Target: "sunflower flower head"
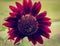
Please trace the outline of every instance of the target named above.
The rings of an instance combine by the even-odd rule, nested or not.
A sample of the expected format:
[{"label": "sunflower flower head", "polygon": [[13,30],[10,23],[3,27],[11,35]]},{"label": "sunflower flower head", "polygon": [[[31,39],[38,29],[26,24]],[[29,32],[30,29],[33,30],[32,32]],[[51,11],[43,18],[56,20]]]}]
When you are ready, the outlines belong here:
[{"label": "sunflower flower head", "polygon": [[32,4],[32,0],[23,0],[23,4],[22,4],[18,2],[16,2],[16,6],[18,7],[10,6],[9,7],[12,11],[9,16],[10,17],[8,17],[4,20],[7,22],[3,23],[3,25],[8,27],[8,30],[9,38],[7,38],[15,41],[14,44],[18,43],[20,41],[25,37],[28,37],[28,40],[32,42],[34,45],[38,42],[38,43],[43,44],[43,40],[41,36],[43,36],[49,39],[50,35],[49,34],[51,33],[51,29],[50,31],[49,26],[51,26],[50,18],[46,17],[47,12],[45,11],[41,13],[38,12],[41,10],[41,5],[40,1],[38,2],[34,2],[36,3]]}]

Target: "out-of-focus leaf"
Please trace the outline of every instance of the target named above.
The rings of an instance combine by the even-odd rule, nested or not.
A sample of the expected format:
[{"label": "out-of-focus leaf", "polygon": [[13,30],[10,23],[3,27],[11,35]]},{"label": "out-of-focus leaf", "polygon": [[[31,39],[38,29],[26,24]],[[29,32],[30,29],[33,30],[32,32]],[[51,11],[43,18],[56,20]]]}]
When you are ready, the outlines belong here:
[{"label": "out-of-focus leaf", "polygon": [[4,40],[1,36],[0,39],[0,41],[3,41]]},{"label": "out-of-focus leaf", "polygon": [[29,43],[27,38],[24,38],[21,42],[15,45],[16,46],[31,46],[30,43]]},{"label": "out-of-focus leaf", "polygon": [[[6,1],[8,2],[13,1],[17,1],[15,0],[0,0],[2,1]],[[19,1],[21,0],[16,0]]]},{"label": "out-of-focus leaf", "polygon": [[20,43],[19,43],[14,46],[23,46],[21,45],[20,44]]},{"label": "out-of-focus leaf", "polygon": [[0,31],[6,31],[4,30],[8,27],[3,26],[1,28],[0,26]]}]

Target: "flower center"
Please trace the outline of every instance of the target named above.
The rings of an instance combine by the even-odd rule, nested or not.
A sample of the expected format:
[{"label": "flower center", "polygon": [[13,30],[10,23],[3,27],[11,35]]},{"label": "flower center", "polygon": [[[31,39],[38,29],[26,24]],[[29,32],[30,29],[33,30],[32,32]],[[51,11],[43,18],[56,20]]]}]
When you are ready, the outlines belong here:
[{"label": "flower center", "polygon": [[38,28],[38,23],[35,17],[32,16],[28,14],[29,15],[22,16],[20,20],[18,20],[18,30],[25,35],[31,35],[35,33],[36,33],[36,32]]}]

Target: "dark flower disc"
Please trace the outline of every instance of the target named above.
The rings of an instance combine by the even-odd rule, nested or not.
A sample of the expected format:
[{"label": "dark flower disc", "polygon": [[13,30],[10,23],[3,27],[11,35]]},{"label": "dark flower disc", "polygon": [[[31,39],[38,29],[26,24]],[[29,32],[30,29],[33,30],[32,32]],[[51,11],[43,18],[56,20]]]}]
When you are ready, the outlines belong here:
[{"label": "dark flower disc", "polygon": [[[29,15],[22,16],[21,19],[18,20],[18,30],[25,35],[31,35],[37,32],[38,28],[38,22],[35,17],[28,14]],[[22,27],[23,27],[23,28],[22,29]]]}]

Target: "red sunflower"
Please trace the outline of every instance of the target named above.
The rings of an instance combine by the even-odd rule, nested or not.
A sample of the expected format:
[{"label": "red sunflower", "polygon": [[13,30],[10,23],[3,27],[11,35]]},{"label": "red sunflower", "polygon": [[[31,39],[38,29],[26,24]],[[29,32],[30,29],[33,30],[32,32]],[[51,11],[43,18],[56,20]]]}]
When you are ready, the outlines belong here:
[{"label": "red sunflower", "polygon": [[39,2],[35,2],[33,5],[31,0],[23,0],[23,4],[21,4],[18,2],[16,2],[16,6],[18,7],[10,6],[9,7],[12,11],[13,12],[9,14],[11,15],[6,19],[5,20],[6,22],[2,24],[5,26],[7,26],[9,31],[8,30],[9,38],[7,39],[15,40],[14,44],[18,43],[19,41],[25,37],[28,37],[28,40],[32,42],[34,45],[38,42],[38,43],[43,44],[43,40],[41,36],[43,36],[49,39],[50,35],[48,34],[52,32],[51,31],[49,28],[50,24],[51,26],[50,18],[46,17],[47,12],[45,11],[41,13],[39,13],[39,12],[41,8],[41,3]]}]

